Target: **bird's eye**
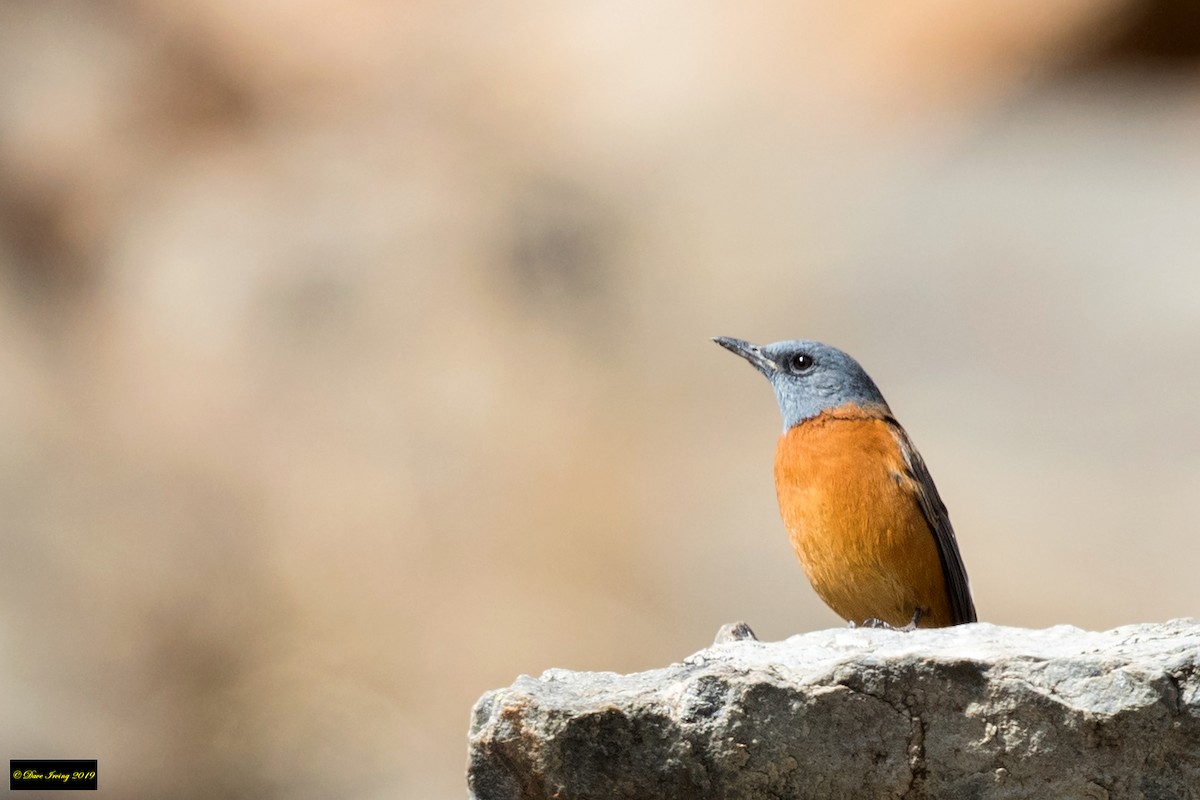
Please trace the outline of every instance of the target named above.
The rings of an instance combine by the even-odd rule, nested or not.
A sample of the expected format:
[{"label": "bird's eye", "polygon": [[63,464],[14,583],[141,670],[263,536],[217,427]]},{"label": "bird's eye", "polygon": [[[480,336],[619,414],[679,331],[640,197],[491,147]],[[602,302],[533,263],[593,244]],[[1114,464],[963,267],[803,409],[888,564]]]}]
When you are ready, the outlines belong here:
[{"label": "bird's eye", "polygon": [[815,362],[811,355],[804,353],[798,353],[790,357],[788,364],[790,371],[797,374],[805,372],[812,368]]}]

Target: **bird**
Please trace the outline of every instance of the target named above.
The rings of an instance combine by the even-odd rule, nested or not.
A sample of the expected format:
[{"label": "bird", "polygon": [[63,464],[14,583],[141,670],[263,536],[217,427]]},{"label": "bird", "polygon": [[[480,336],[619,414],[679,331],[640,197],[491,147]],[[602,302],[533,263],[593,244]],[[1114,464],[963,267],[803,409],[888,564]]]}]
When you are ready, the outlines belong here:
[{"label": "bird", "polygon": [[723,335],[712,340],[746,360],[771,382],[782,418],[784,430],[776,445],[774,475],[779,508],[793,548],[814,590],[833,611],[853,625],[902,629],[951,626],[978,621],[968,579],[948,513],[924,461],[871,378],[855,359],[835,347],[815,341],[790,340],[761,345]]}]

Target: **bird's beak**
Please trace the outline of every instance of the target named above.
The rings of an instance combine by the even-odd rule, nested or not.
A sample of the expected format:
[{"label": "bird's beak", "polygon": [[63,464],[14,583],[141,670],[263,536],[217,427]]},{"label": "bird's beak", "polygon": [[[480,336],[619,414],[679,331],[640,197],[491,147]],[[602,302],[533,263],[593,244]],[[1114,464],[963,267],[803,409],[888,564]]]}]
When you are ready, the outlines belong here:
[{"label": "bird's beak", "polygon": [[761,347],[746,341],[729,337],[713,337],[714,342],[747,360],[753,366],[769,378],[778,371],[779,367],[776,363],[764,355]]}]

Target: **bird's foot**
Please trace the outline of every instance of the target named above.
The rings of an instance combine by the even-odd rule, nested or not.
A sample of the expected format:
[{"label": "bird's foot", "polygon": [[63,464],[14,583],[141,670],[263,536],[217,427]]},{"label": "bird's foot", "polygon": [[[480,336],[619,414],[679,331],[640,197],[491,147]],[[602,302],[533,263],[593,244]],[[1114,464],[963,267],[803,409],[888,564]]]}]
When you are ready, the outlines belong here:
[{"label": "bird's foot", "polygon": [[857,625],[853,620],[848,623],[851,628],[858,627],[876,629],[895,630],[905,632],[911,632],[917,629],[918,624],[923,614],[923,609],[917,608],[914,613],[912,618],[909,623],[901,627],[897,627],[886,621],[876,617],[868,618]]},{"label": "bird's foot", "polygon": [[903,627],[899,629],[905,632],[912,632],[916,629],[923,614],[923,609],[918,607],[914,612],[913,616],[909,623]]},{"label": "bird's foot", "polygon": [[[895,626],[879,618],[872,617],[862,621],[857,627],[875,629],[896,630]],[[852,627],[856,627],[854,623],[850,622]]]}]

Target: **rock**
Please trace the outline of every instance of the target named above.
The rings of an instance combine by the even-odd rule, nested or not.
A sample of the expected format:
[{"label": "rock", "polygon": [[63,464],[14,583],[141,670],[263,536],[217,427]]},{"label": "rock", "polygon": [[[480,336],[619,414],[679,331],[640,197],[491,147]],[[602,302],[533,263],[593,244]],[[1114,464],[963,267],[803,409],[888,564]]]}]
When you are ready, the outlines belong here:
[{"label": "rock", "polygon": [[470,735],[468,782],[474,800],[669,798],[740,800],[754,798],[1112,798],[1200,798],[1200,620],[1190,619],[1090,632],[1067,626],[1033,630],[982,624],[910,632],[869,629],[827,629],[772,643],[726,635],[711,647],[667,668],[627,675],[549,670],[537,679],[522,675],[511,687],[487,692],[474,707]]}]

